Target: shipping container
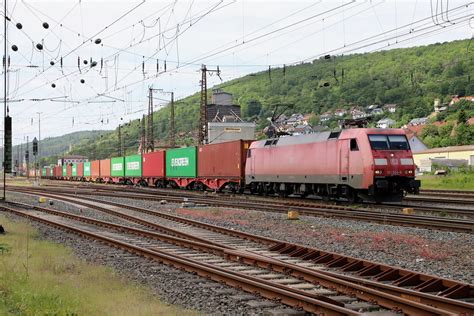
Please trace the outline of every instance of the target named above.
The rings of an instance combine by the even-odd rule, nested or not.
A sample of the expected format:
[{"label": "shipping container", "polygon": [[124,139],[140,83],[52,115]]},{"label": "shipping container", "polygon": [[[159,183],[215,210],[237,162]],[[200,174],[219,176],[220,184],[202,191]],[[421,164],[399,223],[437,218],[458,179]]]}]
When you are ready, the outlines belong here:
[{"label": "shipping container", "polygon": [[54,177],[58,178],[62,177],[62,167],[60,166],[55,166],[54,169]]},{"label": "shipping container", "polygon": [[62,168],[62,177],[66,177],[67,175],[67,169],[66,165],[63,165]]},{"label": "shipping container", "polygon": [[67,167],[67,177],[70,178],[72,177],[72,164],[69,164],[65,167]]},{"label": "shipping container", "polygon": [[104,160],[100,160],[100,178],[108,178],[111,176],[110,173],[110,159],[102,159]]},{"label": "shipping container", "polygon": [[90,177],[91,175],[91,162],[84,162],[83,165],[83,176],[86,177]]},{"label": "shipping container", "polygon": [[245,164],[247,152],[252,141],[236,140],[238,141],[233,141],[214,144],[202,145],[198,147],[198,177],[209,178],[207,177],[218,178],[233,178],[244,179],[245,175]]},{"label": "shipping container", "polygon": [[125,173],[124,162],[124,157],[113,157],[115,158],[111,158],[111,176],[114,177],[124,177]]},{"label": "shipping container", "polygon": [[154,152],[143,154],[142,161],[142,169],[143,177],[165,177],[165,151],[158,151]]},{"label": "shipping container", "polygon": [[140,155],[132,155],[130,156],[126,156],[125,159],[125,176],[128,177],[141,177],[142,175],[142,156]]},{"label": "shipping container", "polygon": [[82,178],[84,175],[84,162],[83,164],[82,162],[77,164],[77,177],[78,177]]},{"label": "shipping container", "polygon": [[197,152],[196,147],[185,147],[187,148],[170,149],[166,151],[166,176],[169,178],[195,178],[197,175]]},{"label": "shipping container", "polygon": [[52,177],[52,172],[53,168],[52,170],[53,167],[49,166],[51,167],[47,167],[46,170],[46,176],[48,177]]},{"label": "shipping container", "polygon": [[41,172],[41,176],[44,177],[46,177],[47,172],[46,174],[46,168],[42,168]]},{"label": "shipping container", "polygon": [[72,164],[72,177],[77,177],[77,164]]},{"label": "shipping container", "polygon": [[90,163],[91,169],[90,168],[91,177],[96,178],[100,178],[101,176],[101,161],[99,160],[95,160]]}]

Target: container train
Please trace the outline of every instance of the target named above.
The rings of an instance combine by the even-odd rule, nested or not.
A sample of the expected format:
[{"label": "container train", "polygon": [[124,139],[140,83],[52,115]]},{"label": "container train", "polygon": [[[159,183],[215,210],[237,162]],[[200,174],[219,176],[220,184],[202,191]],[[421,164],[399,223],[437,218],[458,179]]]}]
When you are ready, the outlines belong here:
[{"label": "container train", "polygon": [[167,187],[206,190],[228,190],[241,193],[248,191],[253,194],[288,196],[295,193],[302,196],[317,195],[325,199],[343,198],[352,201],[401,201],[406,193],[418,194],[421,182],[415,179],[415,167],[411,151],[404,131],[400,129],[372,129],[350,129],[333,132],[326,132],[304,135],[283,137],[258,141],[244,140],[157,151],[144,154],[113,158],[62,166],[43,167],[42,176],[46,178],[64,180],[130,184],[146,186]]}]

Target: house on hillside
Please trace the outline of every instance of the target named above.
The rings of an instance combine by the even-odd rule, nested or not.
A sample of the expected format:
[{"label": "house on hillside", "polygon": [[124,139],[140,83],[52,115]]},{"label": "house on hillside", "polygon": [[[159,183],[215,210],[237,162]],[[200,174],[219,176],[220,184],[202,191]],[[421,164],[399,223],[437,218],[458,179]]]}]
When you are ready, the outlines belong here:
[{"label": "house on hillside", "polygon": [[454,95],[449,103],[449,106],[451,106],[458,102],[462,100],[466,100],[469,101],[474,102],[474,96],[468,96],[460,97],[457,95]]},{"label": "house on hillside", "polygon": [[299,135],[312,133],[312,128],[308,125],[301,124],[293,128],[293,135]]},{"label": "house on hillside", "polygon": [[428,118],[426,117],[422,117],[424,118],[415,118],[410,121],[407,125],[417,126],[418,125],[424,125],[428,122]]},{"label": "house on hillside", "polygon": [[389,128],[393,127],[396,123],[397,122],[393,120],[388,118],[385,118],[378,121],[376,126],[378,127],[376,128]]},{"label": "house on hillside", "polygon": [[339,117],[343,117],[347,114],[347,110],[340,108],[342,109],[336,109],[334,113],[335,116]]},{"label": "house on hillside", "polygon": [[358,119],[365,118],[369,116],[370,115],[366,113],[366,112],[355,109],[356,110],[351,111],[351,115],[353,119]]},{"label": "house on hillside", "polygon": [[384,108],[386,108],[384,109],[390,113],[395,113],[397,108],[397,104],[385,104]]},{"label": "house on hillside", "polygon": [[447,110],[447,106],[442,104],[439,98],[436,98],[434,101],[434,109],[435,113],[437,113],[442,112]]},{"label": "house on hillside", "polygon": [[324,113],[320,116],[320,122],[326,122],[330,120],[333,116],[333,114],[329,111]]},{"label": "house on hillside", "polygon": [[286,120],[286,124],[289,125],[297,125],[303,122],[304,116],[302,114],[298,113],[295,114],[293,114]]},{"label": "house on hillside", "polygon": [[380,115],[384,113],[384,112],[381,106],[376,104],[372,105],[369,105],[367,108],[367,113],[369,113],[373,115]]}]

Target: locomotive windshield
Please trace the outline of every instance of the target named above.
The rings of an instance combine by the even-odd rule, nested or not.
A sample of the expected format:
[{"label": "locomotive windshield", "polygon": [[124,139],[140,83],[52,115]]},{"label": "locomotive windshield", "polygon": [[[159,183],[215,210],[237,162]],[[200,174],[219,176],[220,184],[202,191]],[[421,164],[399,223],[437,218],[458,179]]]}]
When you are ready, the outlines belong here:
[{"label": "locomotive windshield", "polygon": [[405,136],[406,135],[368,135],[371,146],[373,150],[410,150],[409,145]]}]

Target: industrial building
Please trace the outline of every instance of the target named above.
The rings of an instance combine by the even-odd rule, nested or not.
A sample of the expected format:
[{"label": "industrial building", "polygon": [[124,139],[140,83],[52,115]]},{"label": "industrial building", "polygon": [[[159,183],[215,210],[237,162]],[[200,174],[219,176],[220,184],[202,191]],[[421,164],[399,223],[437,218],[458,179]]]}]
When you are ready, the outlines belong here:
[{"label": "industrial building", "polygon": [[413,158],[415,163],[418,167],[419,171],[426,172],[432,171],[432,167],[433,163],[439,163],[447,166],[448,168],[450,165],[457,166],[463,165],[470,166],[474,166],[474,145],[466,145],[464,146],[453,146],[441,148],[435,148],[417,152],[413,152]]}]

